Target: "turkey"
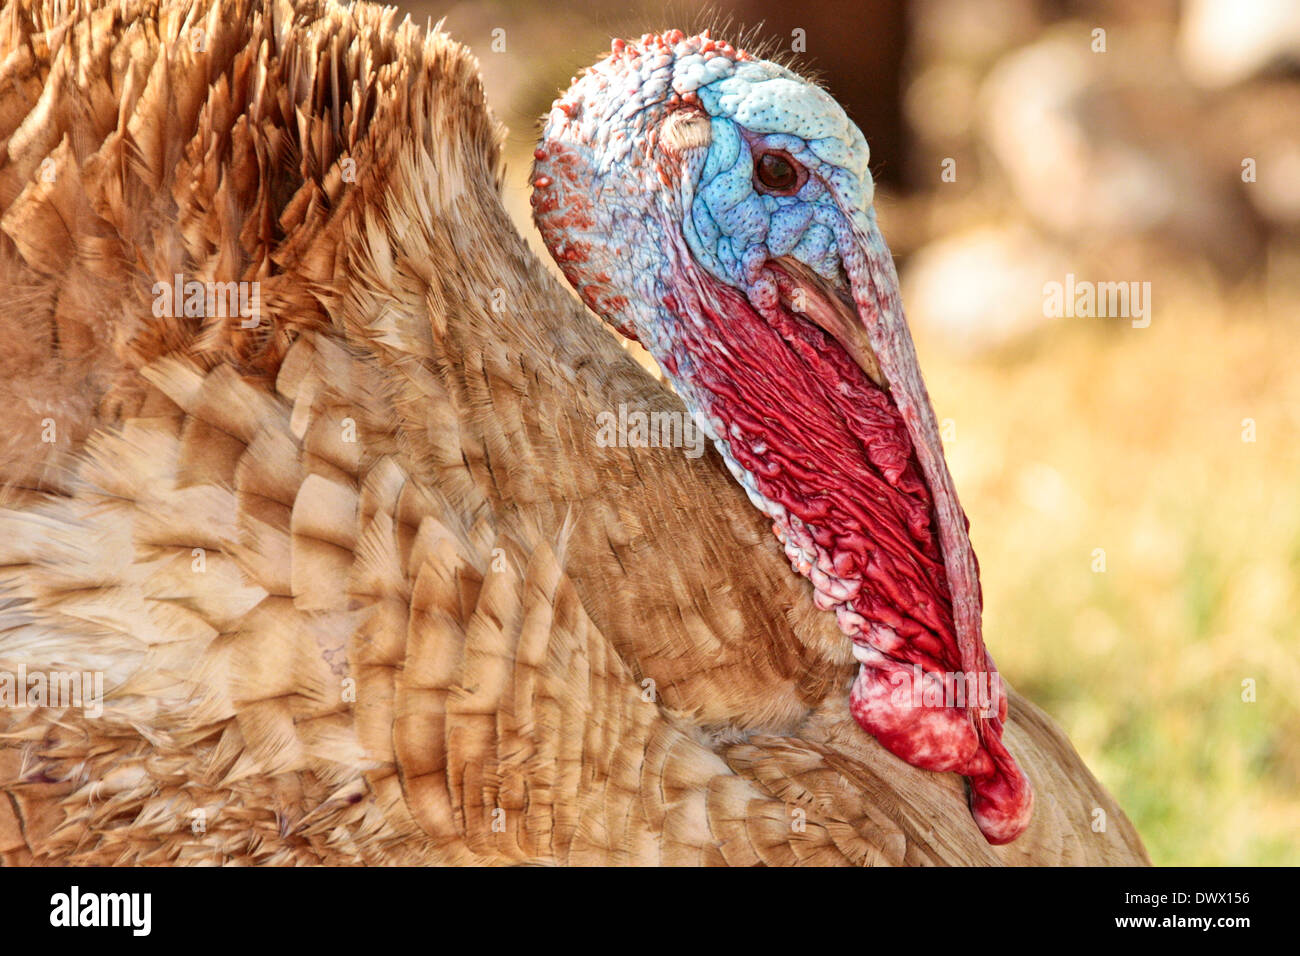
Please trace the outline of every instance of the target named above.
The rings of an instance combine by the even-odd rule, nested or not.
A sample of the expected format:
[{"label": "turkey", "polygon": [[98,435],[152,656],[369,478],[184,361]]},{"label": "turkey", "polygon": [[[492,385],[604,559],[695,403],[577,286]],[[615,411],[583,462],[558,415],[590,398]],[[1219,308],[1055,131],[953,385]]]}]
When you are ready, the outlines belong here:
[{"label": "turkey", "polygon": [[[528,250],[501,205],[500,129],[487,113],[473,58],[453,41],[372,5],[303,1],[22,3],[0,11],[0,394],[8,410],[0,435],[0,856],[12,864],[1138,864],[1147,858],[1133,827],[1045,714],[1000,682],[982,642],[977,571],[873,214],[865,140],[827,95],[793,74],[712,39],[667,32],[621,43],[556,102],[536,155],[534,207],[542,237],[588,306],[658,356],[676,391],[650,377]],[[597,441],[598,421],[621,407],[653,416],[694,416],[718,453]],[[978,675],[993,692],[954,702],[896,696],[901,676],[926,694],[951,672]]]}]

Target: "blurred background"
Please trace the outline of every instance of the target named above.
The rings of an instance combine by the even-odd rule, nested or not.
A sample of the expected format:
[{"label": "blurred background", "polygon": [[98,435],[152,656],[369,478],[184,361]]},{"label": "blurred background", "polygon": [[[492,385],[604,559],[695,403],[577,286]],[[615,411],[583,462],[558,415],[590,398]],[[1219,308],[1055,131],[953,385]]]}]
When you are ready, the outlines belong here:
[{"label": "blurred background", "polygon": [[[1300,193],[1300,4],[1292,0],[1168,0],[1138,4],[1049,0],[822,0],[812,4],[747,0],[713,4],[704,16],[694,6],[621,0],[472,0],[399,4],[416,19],[431,18],[478,54],[493,111],[509,129],[506,196],[520,229],[548,263],[529,221],[527,173],[542,116],[572,75],[608,51],[609,39],[675,27],[753,42],[819,77],[862,128],[871,146],[881,225],[899,264],[905,303],[983,572],[986,637],[1004,675],[1061,723],[1087,762],[1127,809],[1159,864],[1300,864]],[[1149,326],[1123,318],[1047,317],[1044,285],[1077,281],[1150,283]]]}]

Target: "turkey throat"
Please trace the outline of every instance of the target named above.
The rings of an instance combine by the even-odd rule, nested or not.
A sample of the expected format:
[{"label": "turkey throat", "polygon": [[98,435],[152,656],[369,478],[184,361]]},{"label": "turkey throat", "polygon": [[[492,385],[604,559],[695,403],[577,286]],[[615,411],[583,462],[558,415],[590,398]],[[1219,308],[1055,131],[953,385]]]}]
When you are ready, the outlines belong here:
[{"label": "turkey throat", "polygon": [[675,330],[672,350],[661,358],[664,368],[707,424],[729,469],[756,507],[769,517],[793,569],[811,582],[817,607],[835,615],[840,630],[852,641],[859,669],[849,694],[849,707],[858,724],[895,755],[920,768],[969,777],[973,815],[990,843],[1008,843],[1027,825],[1033,801],[1029,784],[1000,741],[1007,705],[998,674],[980,636],[981,593],[966,521],[954,494],[929,402],[897,301],[892,268],[824,278],[794,259],[769,260],[746,293],[688,265],[663,303]]}]

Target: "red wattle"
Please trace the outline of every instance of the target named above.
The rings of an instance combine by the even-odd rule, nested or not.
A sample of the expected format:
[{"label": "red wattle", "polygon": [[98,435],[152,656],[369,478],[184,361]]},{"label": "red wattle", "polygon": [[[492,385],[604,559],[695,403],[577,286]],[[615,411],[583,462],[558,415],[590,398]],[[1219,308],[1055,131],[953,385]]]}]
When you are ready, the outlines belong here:
[{"label": "red wattle", "polygon": [[[990,657],[978,649],[988,671],[964,675],[931,493],[922,476],[907,427],[888,393],[869,379],[838,342],[811,322],[782,308],[761,316],[741,293],[706,276],[694,278],[712,294],[687,309],[668,302],[681,319],[679,364],[690,369],[690,379],[711,418],[721,424],[731,457],[749,473],[760,496],[772,504],[775,528],[794,564],[817,588],[819,606],[836,609],[842,628],[860,645],[863,662],[849,699],[856,721],[893,754],[923,769],[961,773],[970,779],[972,815],[991,843],[1013,840],[1028,823],[1033,798],[1028,782],[1000,741],[1007,704]],[[982,699],[914,697],[899,690],[915,683],[917,673],[927,682],[975,679],[987,689]]]}]

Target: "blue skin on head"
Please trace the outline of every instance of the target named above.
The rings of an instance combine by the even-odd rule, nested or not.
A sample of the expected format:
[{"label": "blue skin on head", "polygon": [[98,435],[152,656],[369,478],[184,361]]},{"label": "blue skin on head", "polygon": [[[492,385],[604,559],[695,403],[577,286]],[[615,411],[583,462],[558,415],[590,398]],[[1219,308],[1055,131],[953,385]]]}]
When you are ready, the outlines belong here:
[{"label": "blue skin on head", "polygon": [[[698,91],[700,104],[710,117],[712,140],[683,232],[698,262],[716,276],[744,289],[751,280],[744,265],[756,259],[791,255],[827,279],[835,278],[840,266],[837,238],[846,213],[869,211],[874,187],[867,166],[869,152],[863,135],[825,92],[766,62],[743,63],[733,74],[713,81]],[[764,150],[780,150],[809,171],[806,181],[794,196],[763,195],[754,183],[754,155]]]}]

